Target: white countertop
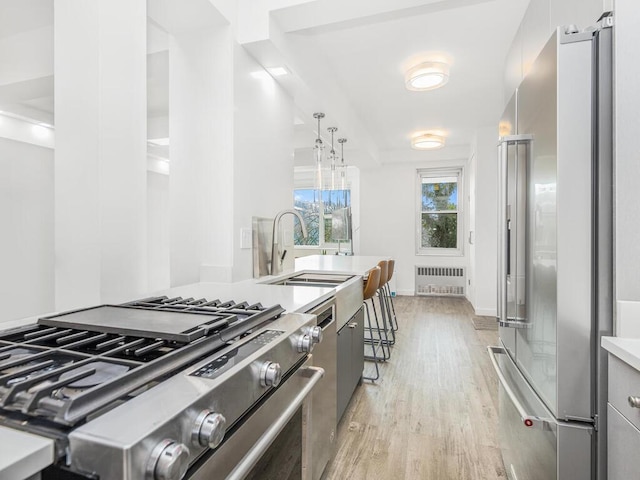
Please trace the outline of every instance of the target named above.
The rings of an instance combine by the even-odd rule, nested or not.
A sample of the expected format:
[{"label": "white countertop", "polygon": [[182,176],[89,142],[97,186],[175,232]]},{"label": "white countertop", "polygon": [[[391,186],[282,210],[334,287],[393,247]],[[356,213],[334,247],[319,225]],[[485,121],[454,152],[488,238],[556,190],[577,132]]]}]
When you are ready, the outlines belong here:
[{"label": "white countertop", "polygon": [[640,372],[640,339],[636,338],[612,337],[602,337],[601,344],[603,348]]},{"label": "white countertop", "polygon": [[33,476],[52,463],[54,458],[54,444],[53,440],[8,428],[0,427],[0,437],[2,446],[0,449],[0,480],[20,480]]},{"label": "white countertop", "polygon": [[309,256],[301,257],[295,259],[295,270],[298,271],[326,272],[346,274],[354,274],[364,276],[381,261],[392,259],[388,256],[351,256],[329,255],[313,255]]}]

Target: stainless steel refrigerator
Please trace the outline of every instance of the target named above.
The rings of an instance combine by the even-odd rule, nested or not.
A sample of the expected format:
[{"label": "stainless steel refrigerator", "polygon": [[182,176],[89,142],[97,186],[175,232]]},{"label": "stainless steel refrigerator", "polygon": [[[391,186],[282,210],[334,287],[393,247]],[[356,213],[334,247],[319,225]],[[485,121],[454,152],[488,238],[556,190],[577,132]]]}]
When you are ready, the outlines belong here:
[{"label": "stainless steel refrigerator", "polygon": [[498,311],[500,346],[488,348],[499,378],[499,413],[501,450],[507,474],[511,480],[582,480],[606,478],[606,357],[599,347],[601,336],[612,331],[612,16],[602,16],[597,27],[578,33],[575,28],[559,28],[551,37],[512,98],[500,124],[499,158]]}]

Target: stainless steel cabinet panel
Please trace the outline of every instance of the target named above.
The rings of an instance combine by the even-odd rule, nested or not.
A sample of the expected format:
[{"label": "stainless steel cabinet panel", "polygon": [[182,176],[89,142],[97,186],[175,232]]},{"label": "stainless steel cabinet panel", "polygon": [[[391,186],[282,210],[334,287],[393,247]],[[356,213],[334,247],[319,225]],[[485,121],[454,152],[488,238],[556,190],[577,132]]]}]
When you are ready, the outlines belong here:
[{"label": "stainless steel cabinet panel", "polygon": [[361,307],[357,312],[345,325],[338,333],[337,346],[337,415],[338,422],[344,413],[355,389],[361,380],[364,364],[364,317],[363,310]]},{"label": "stainless steel cabinet panel", "polygon": [[355,390],[356,384],[360,384],[364,368],[364,311],[361,306],[359,311],[354,315],[349,323],[356,326],[353,328],[352,339],[352,349],[351,382]]},{"label": "stainless steel cabinet panel", "polygon": [[608,425],[607,429],[608,439],[608,480],[628,480],[637,478],[640,473],[640,436],[640,431],[636,428],[622,415],[613,407],[609,403],[608,408]]},{"label": "stainless steel cabinet panel", "polygon": [[516,332],[517,363],[555,415],[557,366],[556,353],[557,300],[556,295],[557,263],[557,237],[556,233],[557,217],[556,189],[557,183],[557,38],[555,34],[547,44],[518,90],[518,132],[534,136],[530,156],[527,160],[527,201],[530,210],[527,220],[527,289],[526,293],[528,329],[521,329]]},{"label": "stainless steel cabinet panel", "polygon": [[321,305],[309,313],[318,315],[318,325],[322,328],[323,338],[321,342],[315,346],[312,352],[312,358],[313,364],[324,369],[325,373],[323,378],[312,394],[311,412],[311,426],[312,446],[311,450],[312,480],[319,480],[334,450],[337,424],[337,409],[336,405],[337,397],[337,339],[335,309],[332,301]]},{"label": "stainless steel cabinet panel", "polygon": [[547,406],[558,419],[581,419],[587,422],[593,415],[591,399],[592,383],[591,367],[593,278],[592,273],[593,202],[592,113],[592,73],[593,53],[591,41],[566,42],[555,33],[548,43],[518,90],[518,133],[532,136],[530,156],[527,160],[527,222],[526,319],[530,327],[516,332],[516,356],[518,365]]}]

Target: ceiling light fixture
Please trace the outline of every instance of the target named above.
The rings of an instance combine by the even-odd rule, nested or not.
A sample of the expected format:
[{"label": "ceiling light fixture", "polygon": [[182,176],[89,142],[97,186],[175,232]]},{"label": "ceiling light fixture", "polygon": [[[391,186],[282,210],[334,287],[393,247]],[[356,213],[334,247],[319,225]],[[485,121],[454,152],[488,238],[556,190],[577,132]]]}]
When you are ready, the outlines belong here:
[{"label": "ceiling light fixture", "polygon": [[448,81],[449,77],[449,67],[446,63],[440,62],[425,62],[415,66],[408,70],[405,76],[405,82],[406,88],[412,91],[423,91],[435,89],[445,85]]},{"label": "ceiling light fixture", "polygon": [[412,148],[419,150],[432,150],[442,148],[445,144],[445,140],[444,136],[429,133],[425,133],[416,136],[411,139],[411,144]]}]

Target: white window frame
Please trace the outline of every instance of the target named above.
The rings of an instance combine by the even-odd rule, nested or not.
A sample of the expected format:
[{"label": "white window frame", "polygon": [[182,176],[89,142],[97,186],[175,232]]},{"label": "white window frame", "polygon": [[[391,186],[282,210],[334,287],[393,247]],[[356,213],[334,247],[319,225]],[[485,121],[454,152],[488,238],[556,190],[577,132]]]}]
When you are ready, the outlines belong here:
[{"label": "white window frame", "polygon": [[[416,234],[415,238],[416,244],[416,255],[449,256],[464,256],[464,229],[465,225],[464,218],[464,169],[461,165],[457,167],[427,168],[417,170],[416,181]],[[438,177],[457,177],[458,188],[457,186],[458,207],[455,213],[457,214],[457,248],[422,248],[422,182],[423,178],[436,178]]]}]

